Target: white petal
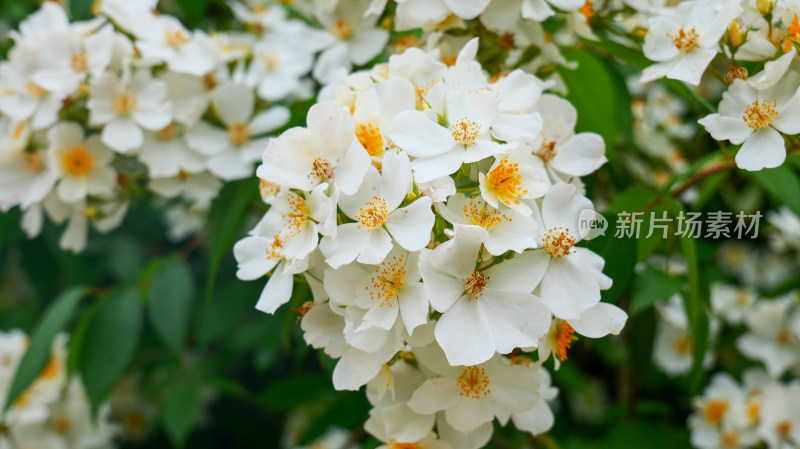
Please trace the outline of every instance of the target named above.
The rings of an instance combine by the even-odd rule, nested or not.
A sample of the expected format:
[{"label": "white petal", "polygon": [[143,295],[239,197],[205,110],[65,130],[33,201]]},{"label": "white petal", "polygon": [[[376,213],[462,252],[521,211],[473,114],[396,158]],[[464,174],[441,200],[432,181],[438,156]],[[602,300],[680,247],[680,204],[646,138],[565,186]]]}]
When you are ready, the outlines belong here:
[{"label": "white petal", "polygon": [[408,206],[397,210],[390,214],[386,223],[386,227],[400,246],[410,251],[418,251],[426,246],[430,240],[430,234],[435,220],[435,216],[431,209],[431,201],[429,197],[421,197]]},{"label": "white petal", "polygon": [[477,365],[490,359],[495,353],[495,344],[490,325],[479,305],[480,298],[476,299],[466,295],[459,300],[439,318],[435,328],[435,338],[445,353],[448,361],[451,365]]},{"label": "white petal", "polygon": [[493,417],[491,403],[487,400],[482,398],[478,399],[466,397],[461,397],[457,404],[449,408],[445,412],[445,417],[448,423],[455,429],[462,432],[468,432],[476,429],[483,424],[491,421]]},{"label": "white petal", "polygon": [[781,135],[771,127],[756,130],[744,143],[735,156],[735,160],[738,167],[745,170],[756,171],[766,168],[771,168],[779,166],[783,163],[786,157],[785,143]]},{"label": "white petal", "polygon": [[427,114],[417,111],[405,111],[398,114],[393,121],[391,127],[392,131],[390,137],[395,144],[413,157],[430,157],[442,154],[451,150],[454,141],[449,131],[428,118]]},{"label": "white petal", "polygon": [[118,118],[105,125],[101,134],[102,142],[109,147],[122,153],[126,153],[133,149],[140,148],[144,140],[144,134],[134,121],[129,118]]},{"label": "white petal", "polygon": [[577,333],[586,337],[593,338],[600,338],[610,334],[617,335],[622,329],[627,319],[627,314],[620,308],[611,304],[601,302],[583,312],[578,320],[569,320],[569,323]]},{"label": "white petal", "polygon": [[436,377],[428,379],[415,390],[408,402],[408,407],[416,413],[428,415],[436,413],[438,411],[447,409],[453,406],[457,401],[459,397],[460,390],[455,379],[446,377]]},{"label": "white petal", "polygon": [[369,241],[369,231],[359,228],[357,223],[347,223],[338,227],[336,238],[323,237],[319,245],[320,249],[325,257],[328,264],[333,268],[337,268],[346,263],[352,262],[362,251]]},{"label": "white petal", "polygon": [[274,313],[278,307],[288,302],[291,297],[294,282],[292,274],[284,273],[283,264],[280,264],[270,277],[255,307],[258,310],[270,314]]}]

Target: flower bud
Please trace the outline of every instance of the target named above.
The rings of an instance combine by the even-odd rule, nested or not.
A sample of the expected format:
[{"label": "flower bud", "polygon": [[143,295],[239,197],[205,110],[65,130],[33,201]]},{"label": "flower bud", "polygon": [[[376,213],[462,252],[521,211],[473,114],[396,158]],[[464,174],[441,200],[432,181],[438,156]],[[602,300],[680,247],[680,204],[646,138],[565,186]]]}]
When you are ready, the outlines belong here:
[{"label": "flower bud", "polygon": [[733,49],[737,48],[743,44],[744,40],[740,26],[738,22],[735,20],[729,24],[727,31],[728,39],[728,43]]},{"label": "flower bud", "polygon": [[774,0],[756,0],[756,5],[757,9],[762,16],[765,16],[771,13],[774,7]]}]

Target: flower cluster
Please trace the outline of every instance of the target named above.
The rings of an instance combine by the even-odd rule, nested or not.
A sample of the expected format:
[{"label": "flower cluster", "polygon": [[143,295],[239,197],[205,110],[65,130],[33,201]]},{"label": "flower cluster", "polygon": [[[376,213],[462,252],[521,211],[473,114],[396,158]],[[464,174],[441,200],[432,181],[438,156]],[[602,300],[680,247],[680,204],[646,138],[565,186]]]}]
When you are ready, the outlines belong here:
[{"label": "flower cluster", "polygon": [[[49,360],[37,379],[8,408],[0,420],[0,427],[4,428],[0,435],[0,448],[39,447],[81,449],[104,449],[112,446],[112,440],[117,433],[117,427],[109,421],[110,408],[108,404],[101,405],[96,415],[92,414],[91,408],[79,376],[68,376],[66,363],[67,359],[66,335],[60,333],[53,342]],[[16,330],[0,333],[0,405],[5,404],[10,387],[18,366],[28,346],[29,340],[24,332]]]},{"label": "flower cluster", "polygon": [[[651,13],[643,48],[645,56],[656,62],[644,71],[641,81],[650,81],[665,77],[697,85],[708,70],[729,85],[716,111],[698,121],[714,139],[741,146],[735,157],[736,166],[746,170],[758,170],[780,166],[786,158],[786,142],[794,144],[793,136],[800,133],[800,74],[792,64],[798,53],[797,45],[800,38],[799,9],[796,2],[767,0],[744,2],[740,0],[682,1],[677,6],[656,8]],[[724,77],[714,61],[727,58],[727,72]]]},{"label": "flower cluster", "polygon": [[771,449],[797,447],[800,443],[800,386],[796,380],[787,384],[775,380],[760,368],[752,368],[744,372],[741,385],[727,373],[720,373],[714,376],[710,384],[701,396],[694,398],[693,405],[695,411],[687,420],[692,433],[691,440],[695,447],[705,449],[730,449],[755,447],[764,444]]},{"label": "flower cluster", "polygon": [[206,33],[185,28],[176,18],[155,12],[156,0],[137,1],[105,0],[96,4],[96,19],[70,24],[64,10],[55,2],[46,2],[11,35],[15,43],[8,60],[0,63],[0,212],[18,206],[23,211],[22,226],[31,238],[41,233],[44,214],[56,223],[68,222],[60,242],[63,249],[79,252],[86,246],[88,224],[105,233],[121,224],[132,198],[150,190],[167,203],[165,215],[172,239],[182,239],[203,226],[203,218],[224,182],[251,177],[271,134],[289,122],[289,109],[280,103],[313,96],[310,74],[322,82],[340,69],[349,69],[352,63],[363,64],[380,52],[389,34],[365,21],[356,22],[342,14],[363,14],[348,7],[319,12],[317,19],[328,29],[315,28],[289,16],[287,10],[277,5],[266,10],[230,3],[235,15],[250,27],[251,33]]},{"label": "flower cluster", "polygon": [[251,232],[233,247],[242,280],[269,278],[256,307],[269,314],[290,300],[296,274],[309,283],[315,300],[298,307],[306,342],[338,360],[332,376],[335,388],[355,390],[366,384],[372,408],[366,429],[386,444],[419,443],[421,447],[478,448],[491,438],[493,418],[536,434],[547,430],[554,420],[546,402],[556,395],[542,364],[552,354],[557,367],[578,335],[593,338],[619,333],[628,317],[620,308],[600,301],[600,292],[612,284],[602,272],[604,259],[578,243],[586,236],[578,231],[578,214],[592,208],[579,177],[592,173],[605,162],[603,139],[594,133],[575,133],[576,111],[568,101],[544,91],[552,85],[520,70],[490,78],[475,59],[479,41],[475,38],[463,47],[452,67],[440,62],[440,53],[411,48],[368,71],[357,72],[326,88],[322,101],[309,110],[306,127],[291,128],[271,141],[257,170],[262,196],[271,207]]}]

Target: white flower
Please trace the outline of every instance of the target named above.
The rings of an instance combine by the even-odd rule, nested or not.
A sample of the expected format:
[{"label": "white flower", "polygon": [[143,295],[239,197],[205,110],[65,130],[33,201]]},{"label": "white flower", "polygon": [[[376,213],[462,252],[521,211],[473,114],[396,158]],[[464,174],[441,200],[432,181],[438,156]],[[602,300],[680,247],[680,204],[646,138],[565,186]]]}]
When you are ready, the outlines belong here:
[{"label": "white flower", "polygon": [[734,144],[743,144],[736,156],[736,163],[739,168],[752,171],[780,166],[786,158],[785,144],[781,133],[792,135],[800,132],[800,97],[798,87],[800,83],[800,75],[789,71],[782,81],[768,88],[759,91],[752,88],[744,81],[736,79],[723,95],[723,99],[719,106],[719,113],[709,115],[698,121],[717,140],[728,140]]},{"label": "white flower", "polygon": [[113,159],[113,153],[101,143],[97,134],[85,139],[82,127],[76,123],[70,122],[64,122],[52,127],[48,133],[49,146],[48,150],[49,164],[59,175],[60,180],[57,187],[57,193],[64,202],[72,203],[85,199],[88,195],[103,196],[111,194],[116,183],[116,172],[110,165]]},{"label": "white flower", "polygon": [[[51,92],[31,80],[32,74],[29,67],[25,67],[9,62],[0,63],[0,82],[8,92],[4,95],[0,95],[0,113],[4,114],[16,121],[25,121],[30,120],[30,124],[33,129],[42,129],[50,126],[57,121],[59,112],[63,105],[62,101],[67,96],[67,92]],[[33,58],[34,56],[26,53],[25,58]],[[29,66],[32,62],[24,65]]]},{"label": "white flower", "polygon": [[291,188],[309,191],[322,182],[327,182],[336,186],[345,194],[354,194],[358,189],[370,164],[369,156],[354,136],[353,120],[347,110],[330,103],[319,103],[310,108],[307,118],[308,128],[295,127],[284,132],[277,138],[271,140],[263,155],[263,164],[258,167],[257,174],[259,178]]},{"label": "white flower", "polygon": [[582,239],[577,230],[579,212],[592,208],[591,202],[580,194],[575,186],[568,184],[556,184],[550,188],[542,201],[539,234],[540,250],[530,251],[532,260],[527,276],[532,277],[537,283],[541,278],[540,293],[541,301],[551,310],[556,317],[566,320],[579,319],[583,313],[600,302],[600,290],[611,288],[611,279],[602,273],[604,262],[602,258],[588,249],[574,246]]},{"label": "white flower", "polygon": [[390,143],[391,125],[393,118],[399,113],[406,110],[413,110],[415,106],[415,89],[412,83],[405,79],[399,77],[395,77],[383,84],[377,85],[371,89],[358,93],[354,104],[353,115],[356,137],[367,152],[371,156],[379,161],[386,149],[391,147]]},{"label": "white flower", "polygon": [[720,283],[711,284],[710,299],[714,312],[723,317],[729,324],[739,324],[748,313],[750,313],[757,297],[755,293],[749,289],[727,285]]},{"label": "white flower", "polygon": [[430,197],[420,197],[404,207],[400,207],[411,189],[412,183],[410,165],[407,154],[400,152],[392,152],[384,154],[381,175],[374,167],[370,166],[359,190],[353,196],[342,196],[339,200],[339,206],[343,212],[356,222],[342,224],[338,228],[335,236],[325,236],[320,243],[320,248],[330,266],[336,268],[357,259],[361,263],[375,264],[380,263],[394,246],[392,239],[408,251],[418,251],[428,244],[435,217],[432,211]]},{"label": "white flower", "polygon": [[59,177],[59,173],[51,165],[51,161],[43,151],[21,152],[10,155],[0,163],[0,211],[5,211],[19,204],[23,210],[43,200],[51,191]]},{"label": "white flower", "polygon": [[299,87],[301,77],[309,72],[313,64],[313,54],[282,39],[273,38],[260,41],[253,49],[253,61],[250,65],[247,75],[248,84],[255,86],[259,97],[270,101],[279,100],[286,97]]},{"label": "white flower", "polygon": [[532,210],[527,202],[519,200],[539,198],[544,195],[548,189],[547,182],[537,174],[535,168],[527,163],[533,158],[527,146],[522,146],[515,148],[511,148],[501,155],[496,156],[493,164],[487,174],[480,173],[479,178],[481,195],[492,207],[497,208],[500,203],[525,216],[531,216]]},{"label": "white flower", "polygon": [[649,21],[649,30],[645,37],[644,50],[645,56],[657,63],[645,69],[641,78],[643,82],[650,81],[663,77],[681,80],[694,85],[698,84],[706,68],[717,53],[718,42],[725,32],[728,24],[743,11],[739,0],[697,0],[680,3],[673,14],[652,17]]},{"label": "white flower", "polygon": [[412,164],[416,181],[424,182],[456,172],[462,164],[476,162],[504,151],[504,146],[491,139],[490,127],[497,113],[498,102],[496,96],[488,91],[466,91],[458,89],[449,89],[444,95],[443,110],[437,112],[446,116],[445,126],[439,125],[429,113],[418,111],[405,111],[398,114],[392,123],[391,139],[397,146],[416,158]]},{"label": "white flower", "polygon": [[150,15],[140,15],[133,23],[133,33],[137,38],[135,44],[144,59],[159,63],[165,62],[171,71],[201,76],[212,70],[216,62],[214,45],[203,31],[189,31],[175,18],[170,16],[149,14]]},{"label": "white flower", "polygon": [[524,412],[517,412],[510,414],[514,424],[518,429],[526,431],[536,435],[546,432],[553,426],[555,419],[552,411],[548,405],[548,401],[554,400],[558,393],[558,389],[552,386],[550,374],[538,364],[532,364],[531,368],[538,374],[539,382],[538,399],[532,409]]},{"label": "white flower", "polygon": [[761,420],[758,430],[759,435],[765,440],[770,449],[781,449],[800,446],[800,385],[795,382],[789,385],[774,385],[767,389],[764,395],[763,408],[761,415]]},{"label": "white flower", "polygon": [[410,409],[421,414],[432,414],[438,411],[444,411],[445,421],[459,432],[469,432],[492,420],[497,413],[522,412],[532,409],[538,398],[539,382],[537,373],[523,366],[505,365],[499,356],[495,356],[485,363],[471,366],[449,366],[445,363],[438,363],[430,367],[438,376],[427,379],[414,393],[408,403]]},{"label": "white flower", "polygon": [[525,253],[484,270],[476,271],[476,260],[487,234],[486,230],[477,226],[457,226],[455,238],[441,245],[435,251],[422,253],[420,264],[424,284],[433,308],[442,313],[436,324],[435,336],[445,353],[449,362],[454,365],[476,365],[490,359],[496,352],[508,353],[517,347],[535,347],[539,338],[546,333],[550,323],[550,312],[531,292],[539,281],[526,274],[526,266],[531,263],[530,253]]},{"label": "white flower", "polygon": [[554,356],[555,368],[559,368],[561,362],[567,359],[567,351],[570,347],[572,342],[578,338],[574,334],[575,332],[589,338],[600,338],[609,334],[618,335],[627,320],[627,314],[620,308],[611,304],[601,302],[582,313],[579,319],[565,321],[557,318],[552,321],[548,333],[539,340],[538,350],[539,360],[545,361],[552,352]]},{"label": "white flower", "polygon": [[186,139],[189,146],[208,156],[207,169],[224,180],[242,179],[251,175],[253,163],[258,161],[270,141],[263,135],[282,127],[289,119],[289,110],[281,106],[274,106],[255,114],[255,97],[250,89],[240,83],[226,83],[215,90],[212,95],[212,103],[218,116],[226,128],[220,129],[202,121],[187,132]]},{"label": "white flower", "polygon": [[483,244],[490,254],[498,256],[510,250],[521,253],[524,249],[537,247],[536,232],[538,225],[534,219],[507,208],[498,209],[490,205],[479,197],[467,198],[463,193],[457,193],[449,198],[446,204],[436,204],[436,210],[444,219],[453,224],[460,224],[480,226],[488,232]]},{"label": "white flower", "polygon": [[787,369],[800,361],[800,321],[797,314],[789,315],[792,298],[790,296],[779,299],[761,301],[753,306],[753,311],[743,318],[749,331],[737,339],[737,347],[746,356],[763,362],[769,374],[775,377],[779,376]]},{"label": "white flower", "polygon": [[167,87],[164,81],[153,79],[148,71],[139,71],[129,80],[125,78],[121,79],[112,73],[106,72],[91,83],[91,96],[88,103],[90,113],[89,124],[94,126],[103,125],[102,140],[108,147],[122,153],[141,147],[144,140],[143,128],[154,132],[168,126],[172,119],[170,102],[166,101]]},{"label": "white flower", "polygon": [[190,174],[205,171],[207,158],[189,147],[184,137],[185,133],[183,127],[175,123],[171,123],[164,128],[155,132],[146,132],[142,148],[138,150],[138,158],[148,168],[150,177],[156,178],[176,176],[182,174]]}]

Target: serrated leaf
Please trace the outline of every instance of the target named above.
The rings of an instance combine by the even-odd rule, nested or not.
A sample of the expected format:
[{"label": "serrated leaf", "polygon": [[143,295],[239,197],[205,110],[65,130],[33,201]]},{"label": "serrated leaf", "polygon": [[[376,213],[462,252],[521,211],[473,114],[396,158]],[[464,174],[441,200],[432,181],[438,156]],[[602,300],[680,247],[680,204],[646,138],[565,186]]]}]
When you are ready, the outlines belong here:
[{"label": "serrated leaf", "polygon": [[65,292],[57,298],[53,305],[48,310],[32,335],[29,347],[18,366],[8,394],[6,403],[3,410],[7,410],[12,403],[34,382],[46,365],[50,357],[52,342],[57,333],[61,331],[72,316],[78,304],[85,295],[86,291],[84,287],[76,287]]},{"label": "serrated leaf", "polygon": [[168,392],[160,413],[162,425],[173,444],[177,447],[183,447],[195,424],[199,413],[200,405],[200,389],[195,383],[182,383],[172,388]]},{"label": "serrated leaf", "polygon": [[134,289],[126,289],[107,298],[99,309],[87,328],[80,356],[80,371],[93,411],[104,400],[128,366],[137,348],[142,326],[142,306],[139,292]]},{"label": "serrated leaf", "polygon": [[164,262],[158,267],[151,281],[147,294],[149,315],[157,332],[164,342],[174,351],[178,354],[182,349],[186,334],[195,293],[195,287],[191,272],[185,261],[179,258],[173,258]]}]

